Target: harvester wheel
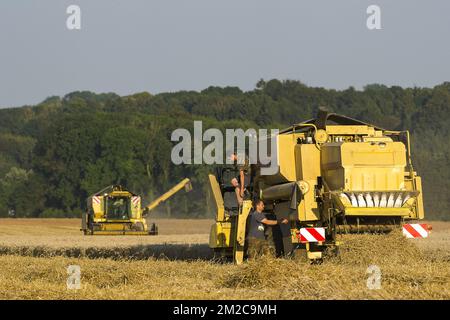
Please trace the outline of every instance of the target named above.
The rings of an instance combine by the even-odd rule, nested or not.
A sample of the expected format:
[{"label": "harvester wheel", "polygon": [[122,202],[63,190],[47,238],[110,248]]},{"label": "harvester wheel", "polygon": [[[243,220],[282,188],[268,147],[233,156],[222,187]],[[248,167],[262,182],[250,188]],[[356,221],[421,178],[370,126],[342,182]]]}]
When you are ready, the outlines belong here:
[{"label": "harvester wheel", "polygon": [[144,226],[141,222],[137,222],[133,224],[131,228],[134,231],[144,231]]},{"label": "harvester wheel", "polygon": [[323,259],[321,258],[319,259],[309,259],[310,264],[313,265],[319,265],[323,263]]},{"label": "harvester wheel", "polygon": [[218,263],[226,263],[231,261],[233,259],[230,257],[230,253],[225,250],[222,248],[214,248],[213,250],[212,248],[213,254],[213,260],[217,262]]},{"label": "harvester wheel", "polygon": [[332,259],[336,259],[340,260],[340,250],[338,245],[333,245],[335,246],[331,246],[327,247],[325,251],[323,252],[325,260],[326,259],[330,258]]},{"label": "harvester wheel", "polygon": [[154,223],[153,222],[150,226],[149,235],[158,235],[158,226]]}]

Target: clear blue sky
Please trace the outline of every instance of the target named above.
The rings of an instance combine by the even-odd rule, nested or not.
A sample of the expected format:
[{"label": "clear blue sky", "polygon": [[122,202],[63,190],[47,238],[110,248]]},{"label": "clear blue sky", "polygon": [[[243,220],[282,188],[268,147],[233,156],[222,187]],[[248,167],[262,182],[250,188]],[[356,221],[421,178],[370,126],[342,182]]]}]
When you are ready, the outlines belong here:
[{"label": "clear blue sky", "polygon": [[[419,1],[415,0],[320,0],[316,1],[254,0],[62,0],[5,0],[0,3],[0,107],[35,104],[52,95],[62,95],[77,90],[88,90],[96,92],[115,92],[122,95],[145,91],[153,93],[182,90],[200,90],[211,85],[238,86],[245,90],[253,89],[259,78],[297,79],[309,85],[340,89],[352,86],[359,88],[370,83],[407,86],[430,86],[450,80],[450,0]],[[81,30],[69,31],[66,27],[66,9],[71,3],[81,6]],[[371,4],[380,5],[382,30],[369,31],[366,26],[366,8]]]}]

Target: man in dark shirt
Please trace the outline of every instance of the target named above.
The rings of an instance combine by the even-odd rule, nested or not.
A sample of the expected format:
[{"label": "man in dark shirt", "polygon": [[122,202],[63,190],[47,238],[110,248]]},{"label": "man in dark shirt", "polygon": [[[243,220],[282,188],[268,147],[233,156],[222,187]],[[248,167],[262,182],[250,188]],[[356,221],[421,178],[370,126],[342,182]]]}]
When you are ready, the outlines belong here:
[{"label": "man in dark shirt", "polygon": [[[249,260],[257,258],[259,256],[264,255],[269,253],[269,248],[266,237],[265,232],[265,226],[269,226],[276,225],[279,223],[277,220],[271,220],[267,219],[265,213],[263,212],[264,208],[264,202],[259,199],[254,203],[255,209],[250,216],[249,229],[247,238],[248,248],[247,255]],[[288,223],[288,219],[284,219],[281,223],[286,224]]]}]

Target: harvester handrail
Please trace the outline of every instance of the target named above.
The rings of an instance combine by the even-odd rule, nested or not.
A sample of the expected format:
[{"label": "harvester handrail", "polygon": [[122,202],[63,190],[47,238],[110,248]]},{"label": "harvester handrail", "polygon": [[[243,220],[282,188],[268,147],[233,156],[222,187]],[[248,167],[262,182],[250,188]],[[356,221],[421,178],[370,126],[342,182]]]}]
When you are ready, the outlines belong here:
[{"label": "harvester handrail", "polygon": [[[297,124],[294,124],[292,127],[292,133],[295,133],[295,128],[298,127],[312,127],[314,130],[314,134],[318,131],[317,126],[315,124],[309,123],[301,123]],[[315,145],[318,150],[320,150],[321,149],[319,144],[315,140]]]},{"label": "harvester handrail", "polygon": [[315,124],[309,123],[300,123],[298,124],[294,124],[292,127],[292,132],[295,133],[296,126],[297,127],[313,127],[315,132],[317,131],[317,126]]}]

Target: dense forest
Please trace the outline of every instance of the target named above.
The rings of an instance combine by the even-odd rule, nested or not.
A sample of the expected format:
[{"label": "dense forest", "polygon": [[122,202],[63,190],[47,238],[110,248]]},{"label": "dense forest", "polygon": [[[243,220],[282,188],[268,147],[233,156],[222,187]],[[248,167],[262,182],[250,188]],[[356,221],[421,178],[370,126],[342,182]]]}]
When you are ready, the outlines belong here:
[{"label": "dense forest", "polygon": [[307,86],[298,81],[260,80],[253,91],[244,92],[236,87],[210,87],[200,92],[184,91],[152,95],[146,92],[122,97],[112,93],[73,92],[63,97],[50,97],[35,106],[0,109],[0,217],[13,213],[18,217],[76,217],[85,209],[87,196],[108,185],[119,183],[151,200],[184,177],[193,179],[194,191],[189,194],[180,193],[160,208],[163,214],[179,217],[211,216],[206,195],[208,188],[206,176],[211,167],[196,165],[174,166],[170,158],[173,143],[170,139],[172,131],[177,128],[193,129],[193,120],[203,120],[203,128],[282,128],[314,117],[319,106],[327,106],[330,110],[393,130],[407,129],[411,131],[413,163],[423,179],[426,214],[429,219],[449,219],[450,215],[450,83],[446,82],[433,88],[406,88],[373,84],[356,91],[353,87],[341,91]]}]

